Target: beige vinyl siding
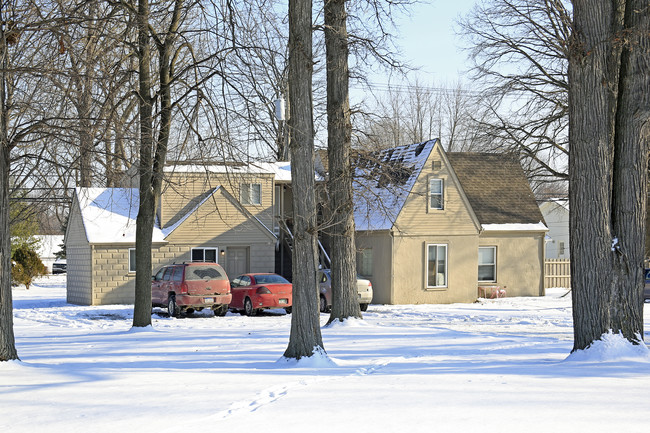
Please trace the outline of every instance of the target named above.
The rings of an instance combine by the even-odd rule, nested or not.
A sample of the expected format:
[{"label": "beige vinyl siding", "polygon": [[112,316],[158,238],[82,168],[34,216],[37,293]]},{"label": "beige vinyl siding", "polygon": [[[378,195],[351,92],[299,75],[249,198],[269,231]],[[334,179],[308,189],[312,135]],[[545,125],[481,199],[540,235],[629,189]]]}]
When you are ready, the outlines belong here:
[{"label": "beige vinyl siding", "polygon": [[373,289],[373,296],[372,303],[383,304],[392,304],[392,245],[392,238],[389,231],[377,231],[375,232],[357,232],[355,239],[357,250],[372,248],[372,275],[367,278],[372,282]]},{"label": "beige vinyl siding", "polygon": [[[161,198],[161,216],[162,226],[166,227],[192,210],[192,204],[196,205],[198,200],[208,192],[219,186],[229,192],[236,200],[240,200],[241,184],[261,184],[261,205],[246,205],[245,208],[271,229],[273,214],[272,206],[273,200],[273,174],[245,175],[241,174],[229,175],[221,173],[208,176],[204,173],[176,173],[169,176],[169,180],[166,185]],[[210,198],[203,204],[209,206],[215,215],[222,215],[228,211],[223,204]],[[227,207],[232,206],[228,202]]]},{"label": "beige vinyl siding", "polygon": [[507,296],[539,296],[544,294],[543,284],[544,266],[544,233],[518,232],[483,232],[479,239],[479,245],[484,246],[497,246],[497,264],[496,275],[497,280],[494,284],[506,289]]},{"label": "beige vinyl siding", "polygon": [[[478,236],[438,235],[432,235],[423,236],[396,236],[394,240],[394,251],[393,255],[394,265],[394,289],[393,304],[421,304],[467,302],[474,302],[477,296],[478,260]],[[426,256],[427,246],[434,244],[447,246],[447,287],[427,287],[427,269]]]},{"label": "beige vinyl siding", "polygon": [[[409,235],[443,233],[453,235],[478,234],[477,226],[467,203],[460,191],[458,183],[452,174],[437,145],[435,146],[421,172],[395,223],[395,230]],[[429,180],[432,178],[442,179],[444,184],[444,209],[430,209],[429,204]],[[441,169],[436,170],[432,169],[433,161],[442,161]]]}]

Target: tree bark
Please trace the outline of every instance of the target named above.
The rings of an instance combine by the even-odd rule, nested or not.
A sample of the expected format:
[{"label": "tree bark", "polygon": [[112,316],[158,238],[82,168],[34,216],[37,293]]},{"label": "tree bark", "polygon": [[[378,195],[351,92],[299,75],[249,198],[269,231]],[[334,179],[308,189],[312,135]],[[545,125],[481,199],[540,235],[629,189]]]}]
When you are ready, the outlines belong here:
[{"label": "tree bark", "polygon": [[289,344],[283,356],[298,359],[311,356],[319,352],[324,352],[319,320],[320,315],[316,273],[317,269],[317,243],[314,162],[314,130],[312,112],[312,79],[313,69],[312,46],[312,0],[289,0],[289,56],[290,142],[293,195],[294,223],[293,274],[293,311]]},{"label": "tree bark", "polygon": [[354,214],[351,167],[350,162],[351,140],[351,128],[349,98],[348,39],[346,24],[347,14],[344,0],[325,0],[324,11],[327,76],[327,106],[328,128],[329,195],[332,209],[331,234],[331,266],[332,308],[328,323],[338,320],[342,321],[351,317],[362,318],[358,300],[356,278],[356,259]]},{"label": "tree bark", "polygon": [[8,126],[6,96],[5,92],[6,86],[7,54],[7,45],[4,30],[3,14],[0,14],[0,361],[6,361],[18,359],[13,330],[13,313],[11,279],[11,250],[9,226],[10,215],[9,210],[9,177],[11,160],[10,159],[10,146],[8,134]]},{"label": "tree bark", "polygon": [[[624,1],[595,2],[574,0],[574,30],[569,63],[569,109],[570,153],[569,178],[571,255],[574,331],[574,350],[585,349],[607,332],[620,333],[633,343],[639,343],[643,334],[642,306],[644,226],[648,152],[647,116],[648,68],[640,69],[641,60],[648,57],[647,35],[645,49],[626,37],[642,33],[641,21],[643,16],[647,30],[647,10]],[[646,102],[644,110],[641,101],[645,98]]]},{"label": "tree bark", "polygon": [[139,209],[136,221],[136,270],[133,327],[145,327],[151,325],[151,281],[152,261],[151,252],[155,210],[155,197],[152,185],[152,151],[154,139],[153,134],[153,101],[151,96],[152,80],[150,72],[151,62],[151,55],[149,31],[149,7],[148,0],[139,0],[137,14],[138,36],[139,86],[140,150],[139,181]]}]

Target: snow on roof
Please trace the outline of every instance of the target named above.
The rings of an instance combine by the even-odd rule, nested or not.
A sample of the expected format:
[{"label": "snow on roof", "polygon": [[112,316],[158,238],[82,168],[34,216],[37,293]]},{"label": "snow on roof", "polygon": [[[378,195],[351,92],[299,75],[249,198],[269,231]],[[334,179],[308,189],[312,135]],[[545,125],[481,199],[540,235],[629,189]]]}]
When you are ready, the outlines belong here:
[{"label": "snow on roof", "polygon": [[531,224],[519,224],[515,223],[497,224],[483,224],[482,227],[483,231],[548,231],[548,229],[544,223],[540,221],[539,223]]},{"label": "snow on roof", "polygon": [[[76,195],[80,206],[82,219],[86,233],[87,238],[90,243],[108,243],[135,244],[136,220],[139,203],[139,190],[135,188],[76,188]],[[153,231],[152,243],[165,242],[163,233],[157,225]]]},{"label": "snow on roof", "polygon": [[[274,162],[267,162],[255,161],[247,164],[224,164],[202,165],[198,164],[192,165],[171,165],[164,168],[164,172],[189,173],[221,173],[233,175],[242,174],[273,174],[276,182],[291,182],[291,163],[286,161]],[[322,176],[316,174],[316,180],[322,180]]]},{"label": "snow on roof", "polygon": [[356,161],[354,185],[355,195],[355,208],[354,213],[356,230],[386,230],[392,227],[437,140],[430,140],[425,142],[401,146],[369,154],[359,154]]}]

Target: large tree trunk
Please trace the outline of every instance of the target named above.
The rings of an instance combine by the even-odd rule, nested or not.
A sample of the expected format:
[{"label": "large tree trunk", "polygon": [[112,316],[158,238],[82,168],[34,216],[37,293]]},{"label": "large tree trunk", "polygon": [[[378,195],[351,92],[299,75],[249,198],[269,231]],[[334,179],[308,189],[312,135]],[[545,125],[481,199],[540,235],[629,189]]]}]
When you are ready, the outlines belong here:
[{"label": "large tree trunk", "polygon": [[149,5],[147,0],[139,0],[137,21],[138,27],[139,94],[140,142],[139,189],[139,209],[136,221],[136,270],[133,327],[143,327],[151,325],[151,281],[152,261],[151,252],[155,210],[155,197],[152,185],[153,110],[153,102],[151,96],[152,83],[150,74],[151,58],[149,35]]},{"label": "large tree trunk", "polygon": [[351,167],[350,164],[351,130],[348,77],[348,39],[346,25],[346,15],[345,0],[325,0],[324,11],[327,75],[328,154],[329,168],[329,195],[332,209],[331,236],[331,258],[332,309],[328,323],[338,320],[342,321],[350,317],[361,317],[357,294],[356,273],[355,233]]},{"label": "large tree trunk", "polygon": [[6,361],[18,359],[13,330],[13,313],[11,279],[11,250],[9,226],[9,185],[10,161],[10,147],[8,133],[8,124],[6,98],[6,93],[7,47],[4,30],[4,14],[0,13],[0,361]]},{"label": "large tree trunk", "polygon": [[298,359],[311,356],[323,350],[323,346],[319,320],[319,304],[316,273],[317,269],[317,243],[314,163],[312,101],[312,77],[313,69],[312,46],[312,0],[289,0],[289,47],[290,117],[289,122],[291,133],[290,145],[293,194],[294,224],[293,273],[293,311],[289,344],[284,354],[285,357]]},{"label": "large tree trunk", "polygon": [[570,164],[569,168],[570,192],[571,273],[573,294],[574,350],[584,349],[607,332],[621,333],[629,340],[636,343],[642,338],[642,281],[647,158],[647,133],[642,137],[640,126],[647,122],[647,113],[634,120],[639,114],[638,98],[640,89],[631,87],[632,83],[645,81],[645,92],[648,92],[648,70],[638,72],[636,77],[630,77],[630,68],[621,64],[627,65],[639,56],[648,56],[638,48],[627,45],[621,57],[623,33],[638,31],[641,27],[623,29],[625,6],[624,1],[595,2],[576,0],[574,4],[574,31],[569,68]]}]

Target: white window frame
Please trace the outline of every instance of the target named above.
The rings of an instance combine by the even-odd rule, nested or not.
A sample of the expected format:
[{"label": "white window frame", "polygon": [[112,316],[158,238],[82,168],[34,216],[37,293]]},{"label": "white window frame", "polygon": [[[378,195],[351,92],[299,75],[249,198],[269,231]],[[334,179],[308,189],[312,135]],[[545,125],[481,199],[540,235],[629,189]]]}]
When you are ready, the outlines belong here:
[{"label": "white window frame", "polygon": [[[435,177],[431,177],[429,180],[429,184],[428,186],[429,190],[428,199],[428,208],[435,210],[444,210],[444,179],[439,178]],[[440,207],[432,207],[432,199],[435,195],[440,197]],[[433,187],[434,182],[439,183],[440,187],[440,192],[433,192]]]},{"label": "white window frame", "polygon": [[[449,263],[448,262],[448,244],[434,243],[426,244],[426,252],[425,271],[425,275],[426,287],[430,289],[434,289],[447,288],[448,286]],[[430,285],[429,276],[429,253],[431,247],[436,247],[436,254],[439,247],[444,247],[444,271],[443,275],[444,281],[439,285],[439,281],[435,281],[435,285]],[[440,260],[436,257],[436,268],[438,268]],[[438,274],[436,271],[436,280]]]},{"label": "white window frame", "polygon": [[131,273],[135,273],[136,271],[136,249],[134,248],[129,248],[128,253],[128,272]]},{"label": "white window frame", "polygon": [[[240,195],[241,203],[245,205],[261,205],[262,201],[262,187],[261,183],[242,183],[240,189]],[[258,195],[256,198],[253,192],[254,188],[258,190]]]},{"label": "white window frame", "polygon": [[203,260],[201,261],[205,262],[205,251],[208,250],[214,250],[215,254],[215,262],[218,263],[219,259],[219,251],[217,247],[200,247],[198,248],[192,248],[191,251],[190,255],[191,261],[195,261],[193,257],[194,255],[194,251],[202,251],[203,255]]},{"label": "white window frame", "polygon": [[487,280],[478,278],[480,282],[497,282],[497,246],[480,246],[479,251],[482,249],[493,249],[493,258],[494,258],[492,263],[481,263],[480,260],[481,255],[479,253],[478,258],[479,262],[478,263],[479,268],[482,266],[491,266],[493,269],[493,279]]}]

